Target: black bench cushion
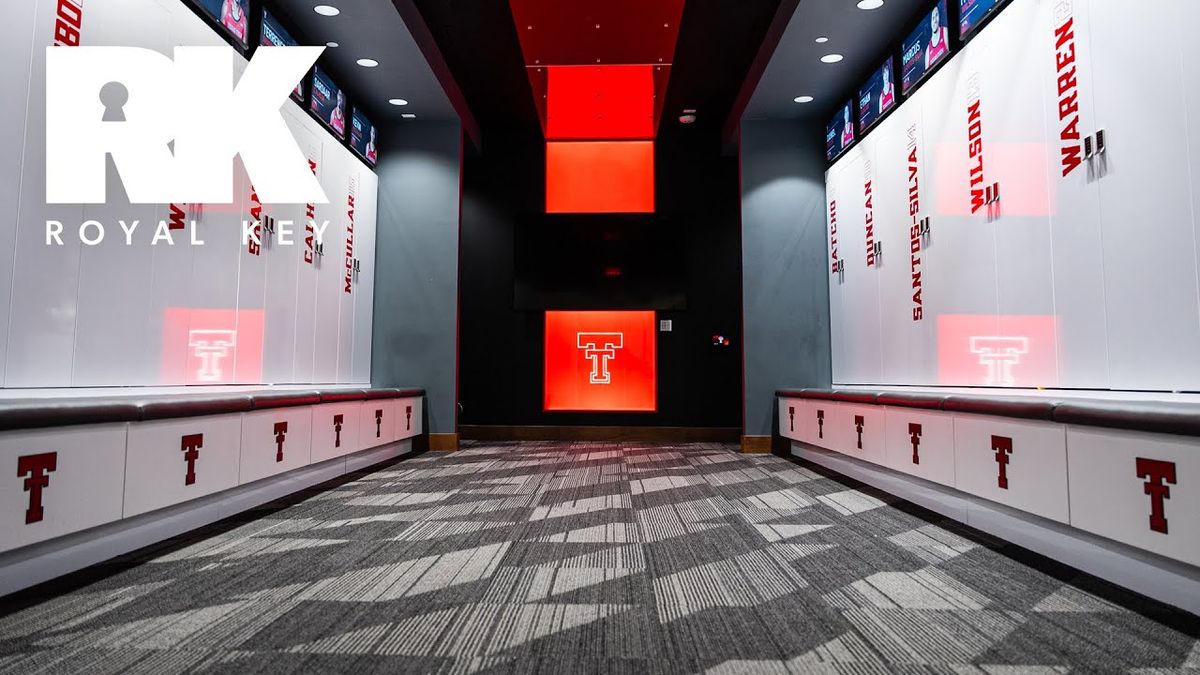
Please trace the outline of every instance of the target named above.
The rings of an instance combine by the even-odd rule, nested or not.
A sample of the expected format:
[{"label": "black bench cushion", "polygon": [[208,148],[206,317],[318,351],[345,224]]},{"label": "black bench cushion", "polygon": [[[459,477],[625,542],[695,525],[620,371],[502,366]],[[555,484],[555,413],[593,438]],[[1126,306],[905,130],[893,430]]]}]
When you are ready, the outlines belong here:
[{"label": "black bench cushion", "polygon": [[137,403],[127,398],[93,397],[74,397],[70,398],[39,398],[0,402],[0,431],[86,424],[121,423],[135,421],[141,417]]},{"label": "black bench cushion", "polygon": [[1148,432],[1192,436],[1200,436],[1200,405],[1191,403],[1100,400],[1062,402],[1054,411],[1054,420],[1061,423],[1125,429]]},{"label": "black bench cushion", "polygon": [[226,414],[285,407],[311,405],[325,402],[424,396],[422,388],[380,388],[376,389],[294,390],[255,390],[186,394],[105,396],[0,400],[0,431],[94,424],[119,423]]},{"label": "black bench cushion", "polygon": [[891,392],[881,392],[876,400],[879,405],[935,410],[941,410],[947,397],[944,395],[921,393]]},{"label": "black bench cushion", "polygon": [[1057,403],[1054,399],[1035,397],[997,396],[976,396],[955,395],[946,397],[942,408],[947,411],[1038,420],[1051,420]]}]

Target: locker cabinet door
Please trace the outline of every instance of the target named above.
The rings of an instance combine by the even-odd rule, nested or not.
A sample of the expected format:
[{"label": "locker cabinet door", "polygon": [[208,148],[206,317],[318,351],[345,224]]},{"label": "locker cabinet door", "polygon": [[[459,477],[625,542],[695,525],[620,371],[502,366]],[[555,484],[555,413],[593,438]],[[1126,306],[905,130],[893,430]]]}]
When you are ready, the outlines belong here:
[{"label": "locker cabinet door", "polygon": [[[21,174],[13,264],[10,270],[12,281],[5,374],[5,387],[58,386],[70,386],[81,250],[78,234],[84,211],[80,205],[46,205],[46,99],[44,95],[29,95],[24,99],[25,119],[23,151],[18,154]],[[29,71],[32,94],[46,81],[46,48],[55,42],[56,2],[39,2],[37,6],[31,41],[32,55]],[[62,245],[47,245],[46,223],[49,219],[63,222]],[[96,32],[85,22],[80,31],[80,45],[97,44]],[[5,17],[11,11],[6,4]]]},{"label": "locker cabinet door", "polygon": [[875,227],[877,239],[884,244],[883,254],[877,263],[880,288],[882,372],[881,384],[928,384],[936,382],[936,371],[934,322],[925,320],[923,286],[929,275],[929,255],[922,247],[922,239],[916,229],[920,219],[923,172],[920,164],[924,147],[921,134],[919,105],[909,104],[900,108],[870,133],[875,145]]},{"label": "locker cabinet door", "polygon": [[[136,385],[157,384],[157,368],[144,356],[157,345],[157,338],[147,330],[152,309],[153,252],[151,244],[161,211],[156,205],[134,205],[130,203],[115,167],[108,162],[105,204],[84,205],[84,217],[104,224],[104,239],[95,246],[83,246],[80,257],[78,301],[72,368],[71,386]],[[136,45],[170,55],[172,46],[170,10],[159,3],[134,0],[117,0],[113,2],[87,4],[84,21],[91,45],[108,46]],[[149,25],[164,26],[166,30],[146,31],[144,23],[128,21],[131,12],[137,12]],[[134,228],[128,237],[121,227],[121,221]]]},{"label": "locker cabinet door", "polygon": [[1060,386],[1076,388],[1107,388],[1110,383],[1108,371],[1108,342],[1105,305],[1103,255],[1099,195],[1095,163],[1084,158],[1084,137],[1093,134],[1096,118],[1092,103],[1091,54],[1086,3],[1069,0],[1037,0],[1036,28],[1030,32],[1045,52],[1041,74],[1036,75],[1043,89],[1043,104],[1047,149],[1047,173],[1051,186],[1050,203],[1052,265],[1056,315],[1058,319],[1058,365]]},{"label": "locker cabinet door", "polygon": [[1087,0],[1088,15],[1097,130],[1105,131],[1107,151],[1098,159],[1111,379],[1114,389],[1192,389],[1200,379],[1200,300],[1197,289],[1197,250],[1193,222],[1188,152],[1182,45],[1191,40],[1192,27],[1168,10],[1185,6],[1186,2],[1155,2],[1141,11],[1130,11],[1129,5],[1103,0]]},{"label": "locker cabinet door", "polygon": [[[7,158],[0,166],[0,232],[0,263],[8,270],[13,270],[18,223],[18,205],[24,165],[21,161],[25,137],[27,108],[31,82],[29,75],[33,59],[33,48],[43,46],[36,38],[32,43],[28,40],[6,40],[0,47],[0,58],[9,72],[21,74],[10,78],[8,95],[0,99],[0,118],[9,121],[0,131],[0,157]],[[0,338],[0,382],[4,381],[5,358],[10,321],[10,310],[14,279],[12,274],[0,275]],[[6,23],[14,35],[37,35],[37,3],[19,3],[6,9]]]},{"label": "locker cabinet door", "polygon": [[991,207],[991,227],[996,249],[997,298],[996,339],[979,339],[969,346],[983,372],[993,386],[1057,387],[1057,321],[1053,291],[1050,219],[1050,203],[1043,93],[1040,85],[1053,61],[1049,32],[1036,27],[1039,11],[1036,0],[1015,0],[971,44],[981,79],[985,183],[998,186],[1001,198]]},{"label": "locker cabinet door", "polygon": [[987,372],[973,352],[971,338],[996,336],[999,330],[996,243],[986,206],[973,207],[973,190],[982,190],[991,169],[987,162],[986,146],[978,144],[972,149],[972,135],[978,143],[980,132],[987,134],[990,112],[984,90],[983,72],[989,60],[980,51],[980,39],[974,40],[919,89],[925,142],[929,149],[926,156],[927,193],[923,195],[931,222],[930,244],[938,263],[924,290],[925,320],[936,323],[937,383],[945,385],[985,384]]},{"label": "locker cabinet door", "polygon": [[[873,139],[868,138],[849,150],[840,163],[844,164],[839,175],[839,202],[838,209],[840,254],[845,261],[845,281],[841,284],[843,340],[845,345],[844,384],[877,384],[882,372],[878,270],[872,252],[868,266],[868,217],[874,218],[874,166]],[[873,219],[870,225],[874,242]]]},{"label": "locker cabinet door", "polygon": [[[1200,187],[1196,184],[1200,176],[1200,44],[1195,40],[1188,40],[1183,43],[1184,54],[1183,61],[1184,72],[1183,85],[1187,97],[1189,166],[1190,166],[1193,227],[1197,247],[1196,252],[1197,266],[1200,267]],[[1175,6],[1180,12],[1180,24],[1187,26],[1196,26],[1200,19],[1200,3],[1190,2],[1178,2]],[[1200,273],[1196,281],[1200,285]]]},{"label": "locker cabinet door", "polygon": [[[317,244],[326,245],[331,257],[336,244],[318,241],[318,232],[329,212],[325,205],[306,205],[301,227],[304,233],[300,250],[295,289],[295,342],[292,372],[292,381],[298,383],[314,383],[314,367],[317,323],[316,316],[318,281],[322,267],[326,264],[327,256],[317,254]],[[324,169],[323,146],[313,120],[304,114],[291,118],[285,117],[301,148],[323,187],[326,181],[322,178]]]},{"label": "locker cabinet door", "polygon": [[853,193],[846,190],[841,180],[843,164],[836,164],[826,172],[826,187],[827,199],[826,210],[827,226],[828,266],[827,271],[831,274],[829,283],[832,383],[846,382],[849,375],[847,364],[849,358],[844,326],[846,294],[843,276],[834,271],[838,263],[842,261],[843,246],[841,241],[843,234],[843,221],[840,213],[841,203]]},{"label": "locker cabinet door", "polygon": [[354,338],[351,370],[348,381],[358,384],[370,383],[374,292],[377,228],[378,182],[376,174],[364,168],[360,175],[360,192],[358,200],[358,233],[361,269],[357,276],[354,298]]},{"label": "locker cabinet door", "polygon": [[319,267],[316,294],[313,383],[336,383],[342,331],[341,315],[347,271],[348,203],[352,160],[332,137],[322,139],[324,165],[321,171],[321,184],[331,202],[316,207],[318,221],[330,221],[324,237],[324,254]]},{"label": "locker cabinet door", "polygon": [[355,336],[355,317],[356,305],[363,290],[361,280],[363,273],[361,260],[365,254],[362,217],[363,210],[360,203],[363,191],[362,174],[367,171],[356,158],[347,152],[348,174],[346,193],[347,228],[346,235],[345,260],[342,273],[343,281],[339,305],[337,368],[336,378],[339,383],[353,383],[352,371]]}]

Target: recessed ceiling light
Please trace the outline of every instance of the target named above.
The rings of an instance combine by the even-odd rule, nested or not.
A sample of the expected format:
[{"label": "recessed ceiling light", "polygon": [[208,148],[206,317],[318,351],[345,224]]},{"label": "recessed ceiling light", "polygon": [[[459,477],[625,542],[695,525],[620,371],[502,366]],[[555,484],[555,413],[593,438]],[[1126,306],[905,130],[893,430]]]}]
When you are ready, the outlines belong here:
[{"label": "recessed ceiling light", "polygon": [[857,7],[863,10],[871,10],[879,8],[884,4],[884,0],[859,0]]},{"label": "recessed ceiling light", "polygon": [[332,41],[326,43],[326,47],[332,48],[336,48],[339,47],[339,43]]},{"label": "recessed ceiling light", "polygon": [[813,101],[814,97],[808,95],[798,96],[798,97],[794,98],[794,102],[803,104],[804,103],[808,103]]},{"label": "recessed ceiling light", "polygon": [[825,36],[818,36],[814,41],[819,44],[823,44],[829,41],[829,38]]},{"label": "recessed ceiling light", "polygon": [[393,98],[388,100],[391,105],[398,106],[403,106],[408,105],[408,101],[402,98]]},{"label": "recessed ceiling light", "polygon": [[819,59],[824,63],[830,64],[839,62],[843,59],[843,55],[834,53],[836,54],[827,54]]},{"label": "recessed ceiling light", "polygon": [[317,5],[312,9],[320,15],[330,17],[339,15],[341,11],[337,8],[329,5]]},{"label": "recessed ceiling light", "polygon": [[379,64],[377,60],[366,58],[361,58],[356,61],[357,64],[363,67],[369,68],[373,68],[378,66]]},{"label": "recessed ceiling light", "polygon": [[405,119],[413,119],[417,117],[416,114],[412,113],[404,113],[400,116]]}]

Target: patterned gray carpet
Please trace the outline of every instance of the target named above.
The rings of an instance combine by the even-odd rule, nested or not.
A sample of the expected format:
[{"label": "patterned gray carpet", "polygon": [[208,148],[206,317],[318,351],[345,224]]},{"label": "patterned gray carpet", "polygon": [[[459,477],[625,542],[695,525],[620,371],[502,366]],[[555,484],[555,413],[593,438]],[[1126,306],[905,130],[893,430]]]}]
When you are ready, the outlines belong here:
[{"label": "patterned gray carpet", "polygon": [[741,455],[722,445],[524,444],[475,446],[454,454],[425,454],[172,543],[99,568],[62,594],[40,601],[9,598],[0,617],[0,670],[15,672],[154,673],[188,671],[216,672],[673,673],[906,673],[1179,672],[1200,666],[1196,619],[1120,592],[936,519],[865,488],[857,488],[778,457]]}]

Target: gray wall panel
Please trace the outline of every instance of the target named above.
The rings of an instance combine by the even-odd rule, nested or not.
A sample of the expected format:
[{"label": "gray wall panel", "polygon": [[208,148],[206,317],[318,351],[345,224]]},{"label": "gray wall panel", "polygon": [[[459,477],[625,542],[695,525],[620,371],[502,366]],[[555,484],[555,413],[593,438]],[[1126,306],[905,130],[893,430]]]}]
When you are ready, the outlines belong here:
[{"label": "gray wall panel", "polygon": [[790,121],[744,121],[741,130],[743,292],[745,368],[745,435],[770,435],[774,427],[774,391],[781,387],[828,387],[831,382],[831,370],[823,146],[821,129]]}]

